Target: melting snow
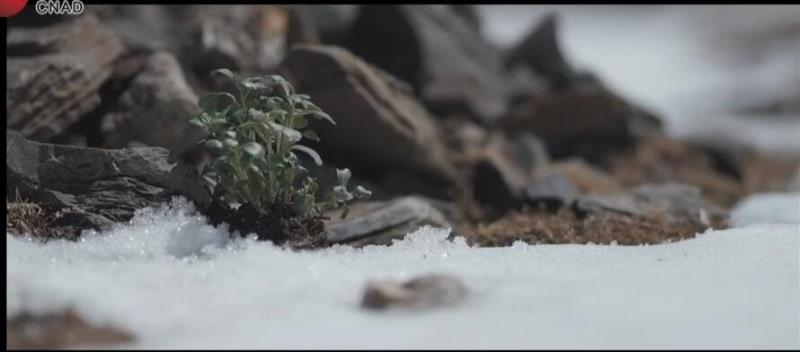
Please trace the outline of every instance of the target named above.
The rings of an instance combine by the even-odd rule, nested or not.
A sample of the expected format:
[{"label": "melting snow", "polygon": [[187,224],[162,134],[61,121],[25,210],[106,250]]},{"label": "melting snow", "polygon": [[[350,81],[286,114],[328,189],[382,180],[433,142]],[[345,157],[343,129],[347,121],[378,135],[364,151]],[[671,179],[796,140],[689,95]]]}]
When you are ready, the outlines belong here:
[{"label": "melting snow", "polygon": [[[447,241],[448,229],[422,228],[391,247],[371,246],[360,250],[341,246],[315,252],[291,252],[255,240],[228,240],[226,229],[209,226],[185,201],[177,199],[170,206],[142,211],[130,223],[103,234],[88,234],[81,243],[58,241],[42,244],[7,235],[7,317],[22,311],[44,312],[70,306],[95,323],[116,325],[137,335],[134,348],[494,348],[682,348],[799,348],[800,322],[798,244],[800,229],[797,213],[798,194],[751,197],[734,211],[734,222],[747,227],[705,233],[689,241],[651,246],[516,245],[503,248],[471,248],[461,239]],[[358,308],[362,290],[368,278],[406,279],[426,272],[452,274],[462,279],[472,292],[464,305],[427,312],[371,312]]]}]

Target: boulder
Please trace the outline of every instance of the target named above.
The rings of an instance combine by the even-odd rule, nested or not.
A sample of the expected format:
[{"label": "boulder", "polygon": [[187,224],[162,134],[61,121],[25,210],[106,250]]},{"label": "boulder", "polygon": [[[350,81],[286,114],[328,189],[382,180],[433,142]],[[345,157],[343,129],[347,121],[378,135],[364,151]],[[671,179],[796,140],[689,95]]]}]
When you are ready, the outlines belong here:
[{"label": "boulder", "polygon": [[447,152],[440,129],[428,112],[414,100],[406,85],[384,72],[368,64],[344,49],[326,46],[296,46],[281,64],[280,72],[292,82],[297,91],[310,95],[314,103],[334,118],[336,126],[323,121],[310,121],[321,140],[317,148],[323,157],[348,166],[358,175],[374,175],[370,178],[379,182],[390,171],[404,171],[434,184],[449,185],[458,175],[447,157]]},{"label": "boulder", "polygon": [[7,131],[7,196],[16,195],[25,200],[58,210],[63,213],[57,220],[57,226],[67,233],[65,237],[75,237],[85,228],[100,229],[115,222],[128,221],[138,209],[169,201],[174,196],[184,196],[202,208],[208,205],[210,198],[210,189],[193,169],[168,161],[169,152],[164,148],[150,147],[109,150],[39,143],[26,140],[21,134]]},{"label": "boulder", "polygon": [[67,21],[62,21],[47,27],[14,27],[8,31],[7,42],[7,129],[18,131],[28,138],[43,141],[49,141],[83,118],[101,104],[100,88],[111,74],[113,62],[119,58],[125,50],[119,38],[91,14],[86,14]]},{"label": "boulder", "polygon": [[580,156],[592,162],[601,160],[610,154],[629,148],[640,137],[660,132],[660,124],[657,119],[647,112],[629,103],[603,88],[551,91],[546,93],[532,95],[523,103],[516,106],[499,124],[507,132],[528,131],[542,138],[553,158],[557,159],[574,156]]},{"label": "boulder", "polygon": [[358,247],[366,245],[391,245],[393,240],[404,238],[406,234],[426,225],[445,228],[451,228],[452,226],[441,212],[432,205],[418,197],[404,197],[392,201],[384,202],[365,202],[354,205],[348,217],[344,220],[339,219],[340,209],[327,214],[331,219],[326,225],[327,237],[330,242],[346,244]]},{"label": "boulder", "polygon": [[404,283],[387,280],[372,280],[368,282],[362,299],[362,307],[375,310],[394,308],[415,309],[413,310],[428,309],[450,306],[460,303],[467,297],[468,291],[465,285],[457,278],[445,275],[426,275],[415,278]]},{"label": "boulder", "polygon": [[348,46],[357,55],[409,83],[432,111],[440,115],[463,114],[482,124],[493,124],[506,110],[506,97],[502,71],[502,58],[498,50],[475,31],[474,24],[452,6],[446,5],[366,5],[361,7],[351,31]]},{"label": "boulder", "polygon": [[166,148],[176,155],[181,155],[196,146],[197,142],[206,135],[199,127],[189,123],[190,119],[199,112],[198,98],[194,91],[187,83],[176,58],[172,54],[160,52],[151,55],[144,59],[143,68],[131,81],[126,90],[122,93],[113,109],[104,116],[102,126],[105,145],[111,148],[129,147],[131,142],[138,142],[146,145]]}]

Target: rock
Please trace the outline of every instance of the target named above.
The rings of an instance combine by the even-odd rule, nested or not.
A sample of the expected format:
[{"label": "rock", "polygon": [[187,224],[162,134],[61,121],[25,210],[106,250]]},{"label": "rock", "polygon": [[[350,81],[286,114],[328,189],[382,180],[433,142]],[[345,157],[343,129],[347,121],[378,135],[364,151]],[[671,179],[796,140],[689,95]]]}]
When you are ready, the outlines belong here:
[{"label": "rock", "polygon": [[124,48],[118,38],[91,14],[86,14],[68,21],[64,21],[48,27],[37,28],[17,27],[10,29],[7,38],[7,129],[18,131],[28,138],[43,141],[49,140],[65,131],[68,127],[82,119],[91,111],[101,104],[99,89],[112,72],[112,63],[123,54]]},{"label": "rock", "polygon": [[161,4],[157,5],[94,5],[87,7],[85,11],[95,15],[118,36],[129,50],[135,53],[148,54],[160,51],[178,53],[180,49],[180,31],[179,26],[181,13],[185,10],[178,6]]},{"label": "rock", "polygon": [[604,194],[620,192],[625,188],[613,177],[605,171],[591,165],[582,159],[576,158],[571,158],[552,163],[543,168],[540,168],[534,172],[535,178],[547,177],[549,175],[553,174],[562,176],[569,180],[570,183],[574,184],[580,194],[593,193],[597,193]]},{"label": "rock", "polygon": [[473,28],[474,24],[466,20],[462,13],[447,5],[365,5],[360,8],[359,14],[352,27],[348,47],[357,55],[409,83],[433,112],[440,115],[465,114],[481,124],[492,124],[507,110],[505,88],[502,75],[502,59],[498,50],[485,40]]},{"label": "rock", "polygon": [[554,13],[550,13],[519,42],[510,52],[506,59],[506,67],[510,68],[521,65],[531,68],[536,73],[544,77],[551,88],[558,89],[570,88],[576,85],[579,77],[577,71],[568,63],[561,50],[557,36],[559,17]]},{"label": "rock", "polygon": [[330,45],[345,46],[348,34],[355,19],[358,14],[359,5],[329,4],[315,4],[313,5],[300,5],[307,9],[309,13],[315,28],[323,44]]},{"label": "rock", "polygon": [[168,151],[162,148],[152,147],[109,150],[47,144],[28,141],[19,133],[7,132],[7,195],[18,194],[23,199],[59,210],[64,214],[57,220],[57,226],[67,232],[66,237],[76,237],[80,230],[87,228],[100,229],[114,222],[128,221],[133,215],[135,210],[170,200],[172,196],[184,196],[204,209],[210,199],[210,191],[194,170],[188,167],[168,162]]},{"label": "rock", "polygon": [[90,346],[97,347],[104,346],[109,347],[133,341],[133,336],[129,333],[112,326],[97,326],[88,322],[73,310],[67,310],[62,312],[42,314],[21,313],[7,319],[7,349],[50,349],[83,348]]},{"label": "rock", "polygon": [[475,165],[473,171],[473,192],[474,199],[486,208],[487,216],[493,217],[501,215],[513,207],[518,206],[518,201],[522,198],[525,187],[530,181],[530,175],[522,165],[517,164],[512,156],[513,150],[510,142],[501,134],[495,133],[490,138],[479,160]]},{"label": "rock", "polygon": [[691,238],[709,228],[724,228],[727,214],[719,208],[705,201],[696,187],[678,184],[644,185],[627,193],[604,195],[579,195],[560,207],[548,207],[544,209],[529,209],[511,213],[491,223],[474,227],[465,232],[469,243],[482,246],[508,246],[517,241],[523,241],[531,244],[586,243],[631,245],[655,244]]},{"label": "rock", "polygon": [[481,18],[477,6],[472,4],[452,4],[450,6],[454,12],[458,15],[477,33],[481,33]]},{"label": "rock", "polygon": [[308,6],[295,5],[288,8],[288,26],[286,36],[286,48],[289,49],[296,44],[321,44],[321,40],[318,32],[314,25],[312,14],[308,11]]},{"label": "rock", "polygon": [[652,217],[663,216],[667,221],[676,223],[681,222],[699,224],[703,226],[712,226],[711,218],[720,219],[724,214],[723,210],[707,202],[703,199],[699,189],[693,186],[674,183],[650,184],[638,187],[629,193],[606,195],[586,195],[578,198],[572,205],[573,209],[580,215],[586,214],[603,215],[610,213],[636,217]]},{"label": "rock", "polygon": [[413,99],[407,87],[387,74],[367,64],[344,49],[325,46],[297,46],[289,54],[281,65],[281,73],[292,82],[297,91],[310,95],[315,103],[336,120],[335,126],[319,121],[309,121],[322,140],[317,147],[322,156],[336,164],[348,165],[358,175],[376,175],[372,179],[378,181],[389,171],[404,171],[437,185],[449,185],[458,175],[449,160],[440,130],[428,112]]},{"label": "rock", "polygon": [[611,174],[625,186],[637,186],[649,183],[677,182],[695,185],[701,189],[703,194],[718,205],[725,206],[731,206],[746,193],[740,179],[743,175],[743,169],[737,165],[738,161],[728,153],[710,154],[703,148],[686,142],[663,137],[643,140],[630,150],[616,156],[607,164]]},{"label": "rock", "polygon": [[201,78],[206,79],[210,71],[220,68],[228,68],[234,71],[253,72],[271,71],[279,64],[286,51],[286,36],[288,31],[289,13],[287,8],[275,5],[240,6],[204,5],[187,7],[182,16],[184,30],[181,38],[182,56],[186,58],[194,73]]},{"label": "rock", "polygon": [[403,283],[391,281],[368,281],[362,300],[362,307],[369,309],[380,310],[391,308],[420,309],[430,309],[454,305],[460,303],[467,297],[468,291],[462,282],[455,277],[442,275],[425,275]]},{"label": "rock", "polygon": [[524,197],[525,203],[536,204],[543,204],[551,209],[555,209],[571,202],[580,194],[580,190],[569,178],[562,174],[552,173],[548,173],[538,178],[533,182],[525,187],[524,192]]},{"label": "rock", "polygon": [[106,114],[103,121],[103,133],[105,137],[105,145],[112,148],[128,147],[131,142],[140,142],[146,145],[167,148],[176,155],[181,155],[193,148],[205,134],[199,127],[189,123],[190,119],[199,112],[198,98],[193,89],[188,85],[176,59],[171,53],[159,52],[146,57],[142,70],[132,80],[127,89],[122,94],[113,110]]},{"label": "rock", "polygon": [[390,245],[394,239],[402,239],[406,234],[426,225],[445,228],[452,227],[443,214],[432,205],[418,197],[404,197],[392,201],[363,203],[355,205],[345,220],[339,219],[340,209],[327,214],[332,219],[326,225],[328,240],[334,243],[342,243],[358,247],[366,245]]},{"label": "rock", "polygon": [[659,132],[660,124],[657,119],[645,111],[630,104],[604,89],[588,89],[584,90],[554,91],[542,94],[530,96],[528,100],[516,107],[499,123],[506,132],[529,131],[541,138],[545,143],[553,158],[557,159],[574,156],[580,156],[590,161],[601,160],[608,155],[630,147],[638,138]]}]

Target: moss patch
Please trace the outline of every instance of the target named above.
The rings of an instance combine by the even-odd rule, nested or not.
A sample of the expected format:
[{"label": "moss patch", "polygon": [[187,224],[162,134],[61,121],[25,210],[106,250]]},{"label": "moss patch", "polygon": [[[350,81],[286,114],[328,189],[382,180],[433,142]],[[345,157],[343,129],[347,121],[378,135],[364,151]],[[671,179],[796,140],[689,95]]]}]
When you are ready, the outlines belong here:
[{"label": "moss patch", "polygon": [[[631,245],[654,244],[677,241],[695,237],[696,234],[704,231],[708,227],[697,222],[668,220],[666,216],[655,214],[649,218],[608,214],[578,216],[568,208],[563,208],[553,213],[542,210],[525,209],[508,215],[492,223],[477,225],[467,232],[467,241],[472,245],[494,247],[511,245],[518,240],[531,244],[585,244],[589,243]],[[712,219],[711,227],[722,228],[725,224],[719,219]]]}]

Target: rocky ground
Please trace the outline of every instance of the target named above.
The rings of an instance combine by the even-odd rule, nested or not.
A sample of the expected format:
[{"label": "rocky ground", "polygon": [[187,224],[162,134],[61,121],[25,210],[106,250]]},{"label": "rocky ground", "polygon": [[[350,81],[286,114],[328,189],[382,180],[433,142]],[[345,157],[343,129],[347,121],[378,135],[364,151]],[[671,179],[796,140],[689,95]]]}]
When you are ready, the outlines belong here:
[{"label": "rocky ground", "polygon": [[[559,16],[545,15],[508,49],[485,38],[478,9],[470,5],[314,6],[89,6],[81,16],[52,17],[46,22],[30,12],[9,20],[7,49],[7,233],[31,236],[44,241],[58,240],[80,241],[83,234],[108,231],[128,222],[140,211],[184,196],[202,214],[211,202],[211,189],[197,174],[209,157],[196,145],[204,133],[187,120],[198,111],[197,97],[223,86],[208,73],[223,66],[244,74],[280,73],[337,121],[335,126],[312,124],[322,141],[312,145],[326,161],[321,168],[306,160],[307,167],[325,191],[335,184],[335,167],[351,167],[354,180],[374,191],[372,199],[355,204],[347,220],[339,220],[334,211],[326,223],[326,245],[389,245],[424,225],[453,229],[449,237],[462,237],[472,246],[505,247],[520,241],[530,244],[656,244],[690,239],[710,228],[726,229],[732,205],[755,193],[790,191],[796,184],[799,154],[770,153],[722,138],[678,139],[665,132],[664,118],[615,91],[596,74],[574,66],[561,47]],[[463,298],[462,285],[454,278],[431,276],[407,283],[375,282],[364,296],[365,307],[451,304]],[[71,312],[51,316],[42,324],[74,326],[76,338],[49,336],[36,341],[22,335],[20,326],[39,322],[24,313],[8,318],[7,334],[14,347],[62,347],[85,343],[95,336],[103,343],[132,339],[126,333],[92,328]],[[795,97],[776,96],[770,104],[735,108],[799,116]]]}]

